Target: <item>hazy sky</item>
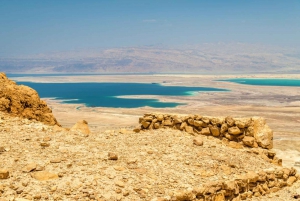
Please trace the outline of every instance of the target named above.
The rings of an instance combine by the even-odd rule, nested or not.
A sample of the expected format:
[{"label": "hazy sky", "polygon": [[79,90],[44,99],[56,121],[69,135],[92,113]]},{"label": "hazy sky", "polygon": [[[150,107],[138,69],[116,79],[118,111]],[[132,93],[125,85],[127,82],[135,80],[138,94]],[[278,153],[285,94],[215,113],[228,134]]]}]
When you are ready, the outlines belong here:
[{"label": "hazy sky", "polygon": [[5,56],[77,49],[81,48],[134,46],[149,45],[175,45],[223,42],[237,42],[292,46],[300,46],[300,0],[167,0],[0,0],[0,57]]}]

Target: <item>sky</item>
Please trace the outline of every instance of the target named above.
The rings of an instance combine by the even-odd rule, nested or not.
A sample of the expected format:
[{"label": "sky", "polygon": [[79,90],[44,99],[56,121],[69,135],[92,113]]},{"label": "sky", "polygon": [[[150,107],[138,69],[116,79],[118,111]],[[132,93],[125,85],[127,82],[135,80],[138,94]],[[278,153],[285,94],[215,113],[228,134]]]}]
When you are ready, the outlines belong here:
[{"label": "sky", "polygon": [[287,47],[300,46],[300,0],[166,0],[25,0],[0,0],[0,57],[6,57],[31,54],[91,48],[103,48],[159,45],[174,46],[189,45],[207,43],[228,43],[236,42],[286,46]]}]

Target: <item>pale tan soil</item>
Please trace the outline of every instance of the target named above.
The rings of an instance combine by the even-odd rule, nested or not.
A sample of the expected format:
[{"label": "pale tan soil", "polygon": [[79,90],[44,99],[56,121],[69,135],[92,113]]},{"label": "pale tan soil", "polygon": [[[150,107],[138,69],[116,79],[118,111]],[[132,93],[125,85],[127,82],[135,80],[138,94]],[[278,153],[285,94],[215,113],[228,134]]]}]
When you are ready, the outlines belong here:
[{"label": "pale tan soil", "polygon": [[[10,117],[5,114],[1,113],[0,134],[1,145],[6,150],[0,153],[1,167],[9,170],[10,174],[9,179],[1,180],[0,189],[0,197],[10,200],[18,198],[49,200],[135,200],[150,200],[157,197],[164,197],[168,199],[175,190],[193,188],[211,181],[224,180],[231,180],[239,175],[252,171],[264,170],[279,167],[268,162],[259,156],[251,152],[249,148],[237,149],[230,148],[217,139],[203,136],[204,146],[193,145],[193,136],[184,132],[166,129],[137,133],[122,130],[123,134],[118,131],[108,130],[104,132],[96,129],[87,137],[80,134],[66,131],[55,132],[53,127],[37,122]],[[39,181],[33,178],[30,173],[21,172],[23,168],[30,163],[35,163],[47,171],[60,175],[58,179],[46,181]],[[293,200],[290,196],[296,194],[298,182],[295,186],[269,195],[273,200]],[[50,137],[49,147],[42,148],[40,144],[46,137]],[[108,152],[112,152],[118,155],[118,160],[108,160]],[[52,163],[52,159],[60,159],[58,163]],[[258,200],[265,200],[264,196]],[[280,194],[279,199],[275,196]]]}]

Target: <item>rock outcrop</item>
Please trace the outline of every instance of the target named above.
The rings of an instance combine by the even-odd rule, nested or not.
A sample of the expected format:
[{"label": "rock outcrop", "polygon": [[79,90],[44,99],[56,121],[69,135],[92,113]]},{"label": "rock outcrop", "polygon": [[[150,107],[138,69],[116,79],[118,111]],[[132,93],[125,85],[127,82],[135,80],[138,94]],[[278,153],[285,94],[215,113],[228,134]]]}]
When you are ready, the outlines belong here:
[{"label": "rock outcrop", "polygon": [[36,120],[44,123],[50,125],[59,125],[59,124],[53,115],[51,109],[47,105],[45,101],[41,100],[37,92],[33,89],[27,86],[22,85],[18,85],[13,81],[9,80],[4,73],[0,73],[0,111],[2,111],[14,115],[32,120]]}]

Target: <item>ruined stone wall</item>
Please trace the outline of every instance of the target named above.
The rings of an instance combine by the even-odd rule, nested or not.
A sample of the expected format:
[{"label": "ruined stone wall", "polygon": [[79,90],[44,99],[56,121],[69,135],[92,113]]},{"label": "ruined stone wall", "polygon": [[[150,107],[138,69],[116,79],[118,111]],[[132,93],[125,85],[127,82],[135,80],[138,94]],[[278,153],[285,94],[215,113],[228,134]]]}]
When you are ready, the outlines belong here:
[{"label": "ruined stone wall", "polygon": [[194,135],[196,134],[209,136],[213,136],[220,139],[224,141],[232,142],[235,147],[236,145],[256,148],[259,147],[266,149],[273,149],[273,132],[266,123],[265,119],[261,117],[242,118],[222,117],[211,117],[196,115],[182,116],[163,114],[145,114],[144,117],[139,118],[140,128],[134,130],[138,132],[141,130],[147,130],[165,128],[171,128],[181,130]]},{"label": "ruined stone wall", "polygon": [[248,172],[247,174],[236,176],[235,180],[225,181],[217,181],[211,182],[201,186],[193,188],[194,189],[179,190],[173,193],[172,199],[177,201],[182,200],[191,201],[196,199],[199,200],[216,200],[220,201],[227,200],[245,200],[249,198],[255,197],[259,197],[273,192],[276,192],[286,186],[290,186],[299,179],[299,176],[294,168],[279,168],[277,169],[263,170],[257,173],[253,172]]}]

